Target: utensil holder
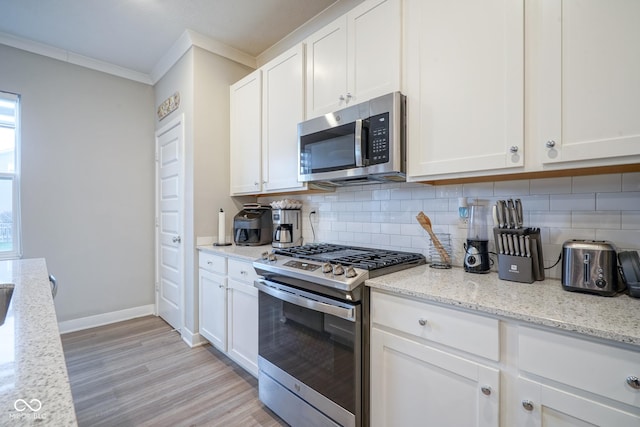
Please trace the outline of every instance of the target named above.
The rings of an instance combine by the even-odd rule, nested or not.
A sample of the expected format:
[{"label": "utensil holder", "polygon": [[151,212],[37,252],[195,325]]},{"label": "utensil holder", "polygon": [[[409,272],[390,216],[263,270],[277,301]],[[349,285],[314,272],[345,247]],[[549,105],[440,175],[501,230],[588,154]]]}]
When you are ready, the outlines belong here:
[{"label": "utensil holder", "polygon": [[448,269],[452,267],[451,262],[451,235],[448,233],[435,233],[436,237],[440,242],[443,248],[449,256],[448,260],[445,260],[441,254],[441,252],[436,248],[431,239],[429,241],[428,255],[430,262],[429,266],[432,268],[443,269]]}]

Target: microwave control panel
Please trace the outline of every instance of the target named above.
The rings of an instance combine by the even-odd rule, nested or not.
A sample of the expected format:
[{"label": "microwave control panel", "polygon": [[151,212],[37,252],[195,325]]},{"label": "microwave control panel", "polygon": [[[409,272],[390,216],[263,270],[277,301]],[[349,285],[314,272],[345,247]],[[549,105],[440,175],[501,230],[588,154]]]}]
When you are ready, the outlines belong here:
[{"label": "microwave control panel", "polygon": [[384,113],[369,118],[369,136],[368,159],[370,165],[385,163],[389,161],[389,137],[390,133],[389,124],[389,113]]}]

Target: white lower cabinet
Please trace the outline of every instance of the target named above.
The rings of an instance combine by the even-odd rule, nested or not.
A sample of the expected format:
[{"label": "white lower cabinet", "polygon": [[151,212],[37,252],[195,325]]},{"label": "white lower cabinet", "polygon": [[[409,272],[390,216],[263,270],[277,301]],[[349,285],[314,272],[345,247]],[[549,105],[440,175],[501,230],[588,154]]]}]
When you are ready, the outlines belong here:
[{"label": "white lower cabinet", "polygon": [[200,291],[199,306],[200,334],[214,346],[256,377],[258,372],[257,364],[258,350],[258,291],[253,286],[253,281],[257,276],[251,262],[229,259],[224,256],[212,254],[200,251],[199,256],[199,287]]},{"label": "white lower cabinet", "polygon": [[[371,306],[372,329],[371,334],[371,368],[370,372],[371,390],[371,426],[499,426],[500,372],[492,361],[482,362],[478,355],[461,353],[456,343],[466,342],[463,337],[478,332],[497,344],[499,335],[498,321],[462,312],[458,318],[445,316],[449,310],[413,300],[373,291]],[[487,334],[485,319],[494,323],[494,329]],[[397,304],[403,301],[407,303],[404,309]],[[394,319],[406,320],[404,324],[392,321]],[[457,332],[461,337],[450,337]],[[465,327],[457,328],[466,322]],[[479,322],[473,322],[475,317]]]},{"label": "white lower cabinet", "polygon": [[640,356],[638,352],[576,337],[520,326],[518,336],[518,359],[519,377],[517,381],[518,407],[517,425],[526,426],[563,427],[567,426],[640,427],[640,390],[632,378],[640,377]]}]

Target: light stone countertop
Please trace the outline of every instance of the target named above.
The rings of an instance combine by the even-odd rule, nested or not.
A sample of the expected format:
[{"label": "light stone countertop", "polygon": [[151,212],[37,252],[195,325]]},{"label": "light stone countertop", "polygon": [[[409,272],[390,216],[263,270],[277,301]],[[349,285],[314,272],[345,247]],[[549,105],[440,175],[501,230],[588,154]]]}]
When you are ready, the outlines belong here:
[{"label": "light stone countertop", "polygon": [[77,421],[51,291],[45,259],[25,259],[27,260],[0,261],[0,283],[11,283],[15,285],[13,296],[5,322],[0,328],[0,425],[9,426],[37,425],[42,426],[77,426]]},{"label": "light stone countertop", "polygon": [[[497,273],[481,274],[466,273],[463,268],[453,268],[448,270],[434,269],[425,265],[367,280],[366,286],[401,295],[416,297],[424,300],[462,308],[514,320],[527,322],[636,346],[640,351],[640,300],[624,294],[608,297],[564,291],[559,280],[549,279],[529,284],[500,280]],[[263,252],[272,250],[271,245],[257,246],[232,246],[221,247],[208,245],[196,247],[203,251],[248,261],[256,260]]]},{"label": "light stone countertop", "polygon": [[481,274],[466,273],[463,268],[454,268],[447,270],[434,269],[425,265],[367,280],[366,284],[370,287],[397,294],[420,298],[424,300],[476,311],[482,313],[583,334],[589,336],[634,345],[640,351],[640,299],[632,298],[625,294],[609,297],[564,291],[559,280],[549,279],[529,284],[500,280],[497,273]]}]

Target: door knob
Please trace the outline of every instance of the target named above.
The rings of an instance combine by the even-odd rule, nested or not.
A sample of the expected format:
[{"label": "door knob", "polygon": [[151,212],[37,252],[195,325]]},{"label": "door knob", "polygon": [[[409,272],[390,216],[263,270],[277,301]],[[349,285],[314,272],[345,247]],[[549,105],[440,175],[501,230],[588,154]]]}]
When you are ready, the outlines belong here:
[{"label": "door knob", "polygon": [[177,237],[173,237],[172,240],[173,243],[181,243],[181,237],[179,236],[175,236]]}]

